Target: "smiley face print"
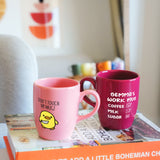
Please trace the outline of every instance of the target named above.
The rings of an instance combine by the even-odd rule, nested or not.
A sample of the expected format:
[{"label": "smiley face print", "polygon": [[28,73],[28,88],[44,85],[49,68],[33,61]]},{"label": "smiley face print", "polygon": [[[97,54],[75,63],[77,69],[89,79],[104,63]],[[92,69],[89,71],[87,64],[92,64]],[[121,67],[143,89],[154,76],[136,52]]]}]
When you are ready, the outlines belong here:
[{"label": "smiley face print", "polygon": [[42,111],[40,115],[39,120],[40,122],[42,127],[45,128],[52,130],[54,130],[56,125],[58,125],[58,122],[53,115],[54,114],[49,113],[51,112],[46,111]]}]

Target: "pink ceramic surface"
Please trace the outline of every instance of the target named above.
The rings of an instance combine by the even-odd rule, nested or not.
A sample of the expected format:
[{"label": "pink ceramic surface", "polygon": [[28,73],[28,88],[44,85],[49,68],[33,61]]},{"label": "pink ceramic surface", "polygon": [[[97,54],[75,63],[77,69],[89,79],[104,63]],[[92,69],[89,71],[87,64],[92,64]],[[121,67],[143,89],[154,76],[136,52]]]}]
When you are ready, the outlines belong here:
[{"label": "pink ceramic surface", "polygon": [[[97,112],[98,109],[100,104],[100,100],[99,96],[97,92],[92,90],[88,90],[81,92],[80,91],[80,86],[79,82],[71,79],[63,78],[46,78],[44,79],[40,79],[36,81],[35,82],[33,88],[34,113],[35,121],[37,129],[39,136],[45,139],[52,140],[60,140],[68,138],[71,136],[75,126],[78,121],[88,118]],[[78,115],[79,104],[83,99],[84,96],[89,94],[93,95],[96,99],[96,107],[89,114],[82,116]]]},{"label": "pink ceramic surface", "polygon": [[[101,102],[101,104],[98,112],[100,121],[103,127],[109,129],[118,129],[116,130],[129,128],[132,124],[137,110],[139,94],[139,88],[140,78],[138,74],[137,73],[125,70],[110,70],[106,71],[103,71],[98,73],[96,77],[96,80],[92,78],[85,78],[81,80],[81,91],[83,91],[83,83],[86,81],[90,81],[96,89],[100,96]],[[89,98],[85,97],[84,99],[85,101],[93,106],[95,106],[94,102],[92,102]]]}]

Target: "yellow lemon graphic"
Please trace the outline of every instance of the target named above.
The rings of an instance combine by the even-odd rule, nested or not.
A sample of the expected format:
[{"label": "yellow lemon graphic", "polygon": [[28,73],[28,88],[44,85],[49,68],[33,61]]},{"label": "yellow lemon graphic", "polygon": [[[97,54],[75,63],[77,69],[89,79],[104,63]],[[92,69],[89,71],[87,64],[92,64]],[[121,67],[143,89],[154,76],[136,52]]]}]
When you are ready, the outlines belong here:
[{"label": "yellow lemon graphic", "polygon": [[50,112],[46,111],[42,111],[40,115],[40,116],[39,120],[43,128],[51,129],[51,130],[55,129],[55,126],[58,125],[58,122],[55,118]]}]

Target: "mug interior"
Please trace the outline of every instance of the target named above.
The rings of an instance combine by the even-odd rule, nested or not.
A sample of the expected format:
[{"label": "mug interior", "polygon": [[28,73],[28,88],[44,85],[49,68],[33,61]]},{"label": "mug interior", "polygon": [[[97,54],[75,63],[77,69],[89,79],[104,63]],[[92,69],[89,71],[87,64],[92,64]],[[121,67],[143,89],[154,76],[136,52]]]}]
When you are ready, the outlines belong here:
[{"label": "mug interior", "polygon": [[108,79],[119,80],[128,80],[137,78],[140,76],[136,73],[131,71],[123,70],[109,70],[107,71],[103,71],[98,73],[97,75],[102,78]]},{"label": "mug interior", "polygon": [[35,82],[35,84],[42,87],[57,88],[72,87],[78,85],[78,82],[74,80],[66,78],[46,78],[44,79],[40,79]]}]

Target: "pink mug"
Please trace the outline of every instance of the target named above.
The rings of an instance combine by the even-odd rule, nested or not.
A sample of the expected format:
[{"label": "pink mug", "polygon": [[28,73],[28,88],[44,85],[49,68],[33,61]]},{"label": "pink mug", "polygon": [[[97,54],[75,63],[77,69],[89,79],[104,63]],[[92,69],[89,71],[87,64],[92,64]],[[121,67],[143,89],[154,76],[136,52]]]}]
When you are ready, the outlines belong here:
[{"label": "pink mug", "polygon": [[[75,126],[78,121],[88,118],[95,114],[98,110],[100,105],[100,98],[97,92],[92,90],[88,90],[81,92],[80,91],[80,85],[78,81],[66,78],[43,78],[45,79],[40,79],[35,81],[33,87],[33,105],[35,122],[38,133],[40,137],[45,139],[52,140],[61,140],[69,138],[71,136]],[[96,104],[95,107],[89,114],[85,115],[78,115],[79,104],[83,99],[84,96],[90,94],[94,96],[96,100]]]},{"label": "pink mug", "polygon": [[[132,124],[137,110],[139,94],[139,88],[140,78],[138,74],[134,72],[125,70],[106,70],[108,71],[104,71],[97,73],[96,79],[88,77],[87,79],[87,77],[81,80],[80,85],[81,83],[81,91],[85,90],[84,89],[83,86],[85,81],[87,81],[91,82],[99,94],[101,100],[101,104],[98,113],[101,124],[104,128],[116,130],[129,128]],[[95,103],[92,101],[86,96],[85,95],[84,99],[86,102],[95,107]]]}]

